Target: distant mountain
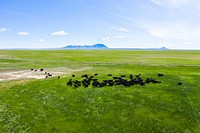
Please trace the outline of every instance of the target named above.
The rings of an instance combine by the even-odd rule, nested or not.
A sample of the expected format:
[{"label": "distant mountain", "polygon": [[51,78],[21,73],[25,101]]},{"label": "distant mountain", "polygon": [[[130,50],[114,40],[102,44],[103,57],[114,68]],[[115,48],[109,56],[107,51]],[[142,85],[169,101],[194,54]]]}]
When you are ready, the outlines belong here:
[{"label": "distant mountain", "polygon": [[162,48],[114,48],[114,49],[127,50],[171,50],[165,47],[160,47]]},{"label": "distant mountain", "polygon": [[108,47],[106,45],[102,44],[96,44],[92,45],[70,45],[63,47],[66,49],[108,49]]},{"label": "distant mountain", "polygon": [[[92,45],[69,45],[62,48],[66,49],[108,49],[108,47],[106,45],[102,44],[96,44]],[[163,46],[164,47],[158,48],[111,48],[109,49],[114,49],[129,50],[169,50],[169,49]]]},{"label": "distant mountain", "polygon": [[146,48],[149,50],[169,50],[169,49],[165,47],[160,47],[162,48]]},{"label": "distant mountain", "polygon": [[169,50],[169,49],[165,47],[162,47],[158,50]]}]

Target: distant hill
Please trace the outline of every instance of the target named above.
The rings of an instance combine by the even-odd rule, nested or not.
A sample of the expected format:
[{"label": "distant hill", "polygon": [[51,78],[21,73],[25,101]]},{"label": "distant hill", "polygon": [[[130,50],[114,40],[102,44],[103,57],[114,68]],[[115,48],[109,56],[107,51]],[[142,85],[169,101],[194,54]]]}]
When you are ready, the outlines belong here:
[{"label": "distant hill", "polygon": [[150,50],[169,50],[169,49],[165,47],[160,47],[162,48],[147,48]]},{"label": "distant hill", "polygon": [[113,48],[113,49],[126,50],[171,50],[165,47],[160,47],[162,48]]},{"label": "distant hill", "polygon": [[169,50],[169,49],[165,47],[162,47],[158,50]]},{"label": "distant hill", "polygon": [[69,45],[62,48],[69,49],[108,49],[108,47],[106,45],[102,44],[96,44],[92,45]]}]

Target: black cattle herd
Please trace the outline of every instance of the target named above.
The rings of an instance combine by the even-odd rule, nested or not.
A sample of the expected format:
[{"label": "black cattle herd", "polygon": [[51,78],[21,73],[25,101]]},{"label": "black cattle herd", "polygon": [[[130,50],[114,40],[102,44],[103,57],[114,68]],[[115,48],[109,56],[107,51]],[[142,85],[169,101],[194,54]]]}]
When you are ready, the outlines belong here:
[{"label": "black cattle herd", "polygon": [[[53,76],[52,73],[46,72],[44,72],[45,78],[48,78]],[[38,69],[31,69],[31,71],[37,72],[38,71],[43,72],[45,70],[43,68],[41,69],[36,70]],[[57,76],[58,80],[60,77],[61,76]]]},{"label": "black cattle herd", "polygon": [[[135,76],[131,74],[130,75],[126,75],[114,76],[112,74],[108,74],[106,75],[110,78],[109,79],[105,79],[101,80],[101,81],[97,78],[99,74],[95,73],[97,74],[95,74],[91,76],[87,74],[82,75],[82,80],[74,80],[72,79],[76,76],[74,75],[72,75],[72,76],[67,83],[68,86],[72,86],[76,88],[81,86],[85,87],[89,87],[91,84],[94,87],[114,86],[117,86],[122,85],[126,87],[129,87],[135,85],[140,85],[142,86],[146,84],[152,83],[157,84],[162,82],[157,80],[151,77],[146,79],[145,80],[141,78],[141,74],[135,75]],[[159,77],[164,76],[163,74],[158,74]]]},{"label": "black cattle herd", "polygon": [[[119,76],[113,76],[113,74],[107,74],[107,77],[109,77],[109,79],[104,79],[100,81],[98,78],[99,74],[97,73],[93,75],[91,75],[85,74],[80,77],[82,78],[81,80],[77,80],[75,75],[73,74],[72,74],[70,79],[69,80],[66,84],[67,86],[74,87],[76,88],[81,86],[85,87],[89,87],[91,85],[94,87],[114,86],[118,86],[121,85],[127,87],[129,87],[135,85],[139,85],[143,86],[150,83],[157,84],[161,83],[161,81],[159,81],[151,77],[144,79],[141,76],[141,74],[135,75],[131,74],[127,75],[124,74]],[[53,76],[52,74],[48,72],[44,72],[45,78],[48,78]],[[31,69],[31,71],[35,71],[35,72],[39,71],[42,72],[45,70],[43,69],[38,69],[40,70],[35,69]],[[164,75],[165,74],[158,73],[158,77],[163,77]],[[182,82],[178,82],[178,85],[182,85]],[[57,79],[60,79],[61,77],[62,76],[57,76]]]}]

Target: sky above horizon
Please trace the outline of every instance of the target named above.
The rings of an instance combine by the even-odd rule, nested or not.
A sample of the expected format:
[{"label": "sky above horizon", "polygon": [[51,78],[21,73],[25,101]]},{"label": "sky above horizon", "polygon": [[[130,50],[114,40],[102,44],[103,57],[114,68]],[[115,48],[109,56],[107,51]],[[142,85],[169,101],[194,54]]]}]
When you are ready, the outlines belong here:
[{"label": "sky above horizon", "polygon": [[0,0],[0,49],[9,48],[56,48],[63,47],[67,45],[92,45],[98,43],[102,43],[111,48],[159,48],[164,46],[171,49],[200,49],[200,0]]}]

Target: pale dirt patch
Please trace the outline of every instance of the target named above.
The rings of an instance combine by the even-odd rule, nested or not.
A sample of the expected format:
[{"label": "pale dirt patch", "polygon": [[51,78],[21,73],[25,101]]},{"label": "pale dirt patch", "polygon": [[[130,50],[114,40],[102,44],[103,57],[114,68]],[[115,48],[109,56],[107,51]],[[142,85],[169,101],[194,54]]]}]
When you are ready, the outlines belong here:
[{"label": "pale dirt patch", "polygon": [[5,54],[1,54],[0,57],[0,59],[10,58],[12,56]]},{"label": "pale dirt patch", "polygon": [[58,67],[60,68],[51,68],[45,69],[42,71],[41,72],[39,68],[37,71],[33,70],[34,71],[28,70],[14,71],[0,72],[0,81],[10,80],[25,79],[42,79],[46,78],[47,74],[45,74],[45,72],[48,73],[52,74],[52,77],[59,76],[66,74],[71,74],[71,73],[80,71],[89,70],[93,68],[91,67],[86,67],[78,69],[73,69],[62,67]]}]

